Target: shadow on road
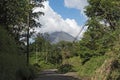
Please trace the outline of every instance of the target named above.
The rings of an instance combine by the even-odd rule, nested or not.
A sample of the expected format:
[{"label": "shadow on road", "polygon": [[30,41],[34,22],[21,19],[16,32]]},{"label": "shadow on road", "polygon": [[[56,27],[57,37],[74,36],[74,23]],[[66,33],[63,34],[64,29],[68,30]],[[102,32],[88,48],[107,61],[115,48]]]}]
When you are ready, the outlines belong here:
[{"label": "shadow on road", "polygon": [[56,73],[56,70],[52,69],[53,70],[48,70],[44,71],[39,74],[38,78],[34,79],[37,80],[79,80],[81,79],[75,78],[72,76],[61,74]]},{"label": "shadow on road", "polygon": [[54,75],[56,74],[52,75],[42,75],[40,76],[36,79],[34,80],[81,80],[76,78],[75,78],[71,76],[58,75]]}]

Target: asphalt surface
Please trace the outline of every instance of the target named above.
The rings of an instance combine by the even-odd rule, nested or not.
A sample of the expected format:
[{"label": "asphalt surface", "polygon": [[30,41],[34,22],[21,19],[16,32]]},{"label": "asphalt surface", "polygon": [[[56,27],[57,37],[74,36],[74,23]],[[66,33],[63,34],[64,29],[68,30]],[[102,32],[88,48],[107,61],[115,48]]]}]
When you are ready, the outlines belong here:
[{"label": "asphalt surface", "polygon": [[57,73],[55,69],[50,69],[52,70],[46,70],[40,73],[38,77],[39,78],[34,79],[37,80],[81,80],[79,79],[78,79],[70,75],[60,74]]}]

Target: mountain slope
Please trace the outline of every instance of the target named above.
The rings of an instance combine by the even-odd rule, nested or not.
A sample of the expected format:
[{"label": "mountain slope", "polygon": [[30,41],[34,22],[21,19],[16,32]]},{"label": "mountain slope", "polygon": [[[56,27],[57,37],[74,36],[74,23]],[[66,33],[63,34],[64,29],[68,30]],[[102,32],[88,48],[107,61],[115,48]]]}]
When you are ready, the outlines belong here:
[{"label": "mountain slope", "polygon": [[71,35],[65,32],[61,31],[62,32],[54,32],[49,35],[49,39],[51,42],[51,43],[55,44],[61,41],[65,41],[72,42],[74,39],[75,38]]}]

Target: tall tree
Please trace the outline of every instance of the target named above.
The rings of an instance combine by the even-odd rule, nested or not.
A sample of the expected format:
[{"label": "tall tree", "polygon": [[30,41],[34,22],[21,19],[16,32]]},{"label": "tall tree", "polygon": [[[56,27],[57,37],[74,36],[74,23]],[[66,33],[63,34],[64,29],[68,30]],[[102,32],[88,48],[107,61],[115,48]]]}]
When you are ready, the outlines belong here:
[{"label": "tall tree", "polygon": [[27,66],[29,63],[29,43],[30,33],[30,29],[32,29],[34,27],[41,27],[41,24],[36,22],[34,18],[38,18],[38,16],[42,15],[40,14],[44,14],[44,13],[40,11],[36,13],[33,13],[33,10],[32,12],[33,8],[38,7],[43,7],[43,6],[42,2],[46,0],[28,0],[28,3],[30,7],[28,8],[29,12],[28,10],[27,21],[27,29],[26,34],[27,42],[26,40],[27,44]]},{"label": "tall tree", "polygon": [[117,28],[118,22],[119,20],[120,22],[120,14],[119,16],[120,12],[120,5],[119,7],[120,1],[118,0],[88,0],[89,6],[86,7],[86,12],[85,10],[86,15],[90,18],[90,20],[94,18],[95,18],[101,22],[107,25],[111,30],[115,30]]},{"label": "tall tree", "polygon": [[24,38],[27,37],[26,40],[28,41],[26,41],[28,45],[27,46],[27,62],[28,62],[29,46],[29,39],[31,34],[30,29],[36,26],[41,26],[41,24],[40,23],[36,23],[35,19],[33,18],[37,18],[39,15],[43,14],[42,12],[34,13],[33,12],[33,8],[36,7],[40,7],[44,6],[42,4],[42,2],[46,0],[1,0],[0,3],[0,25],[4,26],[5,28],[10,34],[11,35],[14,37],[17,43],[17,44],[21,45],[21,40],[23,41]]}]

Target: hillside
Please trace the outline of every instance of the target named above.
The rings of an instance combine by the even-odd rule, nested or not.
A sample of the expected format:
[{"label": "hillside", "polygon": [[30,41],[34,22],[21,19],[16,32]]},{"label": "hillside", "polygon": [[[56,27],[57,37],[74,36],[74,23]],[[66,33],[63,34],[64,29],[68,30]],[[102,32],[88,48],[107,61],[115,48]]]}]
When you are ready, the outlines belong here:
[{"label": "hillside", "polygon": [[72,42],[74,41],[74,37],[71,35],[65,32],[61,31],[62,32],[54,32],[49,35],[49,39],[52,44],[55,44],[61,41],[65,41]]}]

